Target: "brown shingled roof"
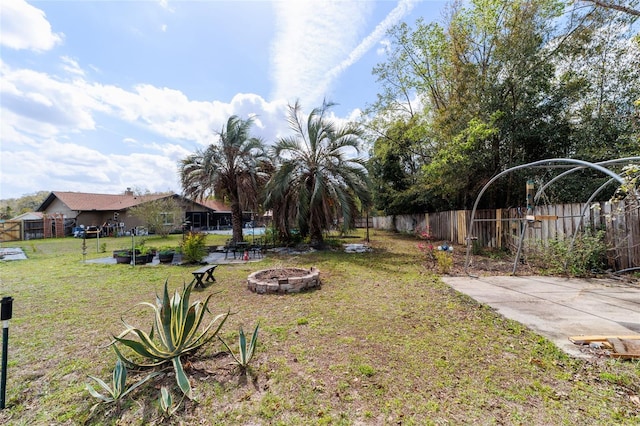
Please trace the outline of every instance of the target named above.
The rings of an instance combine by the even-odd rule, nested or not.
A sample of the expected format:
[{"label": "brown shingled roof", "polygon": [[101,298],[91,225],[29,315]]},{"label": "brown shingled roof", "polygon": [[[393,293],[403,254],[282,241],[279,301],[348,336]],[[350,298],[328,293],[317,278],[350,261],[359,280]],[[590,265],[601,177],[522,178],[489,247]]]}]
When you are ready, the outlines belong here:
[{"label": "brown shingled roof", "polygon": [[139,204],[175,195],[173,194],[131,195],[120,194],[116,195],[110,194],[81,193],[77,192],[67,192],[55,191],[51,193],[72,210],[81,211],[87,211],[91,210],[102,211],[116,211],[132,207]]},{"label": "brown shingled roof", "polygon": [[210,199],[205,200],[197,201],[198,203],[218,212],[231,212],[231,207],[227,205],[223,202],[218,200]]}]

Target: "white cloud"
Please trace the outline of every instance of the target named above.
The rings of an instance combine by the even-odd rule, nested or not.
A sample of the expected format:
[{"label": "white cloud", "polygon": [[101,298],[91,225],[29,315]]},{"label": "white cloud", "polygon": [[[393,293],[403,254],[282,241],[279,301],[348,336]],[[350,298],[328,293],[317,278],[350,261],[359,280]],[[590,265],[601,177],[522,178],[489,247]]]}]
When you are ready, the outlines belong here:
[{"label": "white cloud", "polygon": [[342,72],[354,64],[382,38],[390,27],[397,23],[413,9],[418,0],[402,0],[372,32],[359,41],[359,36],[373,3],[364,1],[346,2],[328,2],[322,1],[290,2],[284,1],[276,3],[277,26],[281,28],[272,47],[273,53],[275,88],[274,99],[283,98],[289,100],[300,99],[303,105],[314,105],[319,103]]},{"label": "white cloud", "polygon": [[[213,142],[230,115],[236,114],[244,118],[255,115],[257,121],[252,133],[270,143],[286,131],[286,102],[268,102],[260,96],[252,94],[238,94],[229,102],[191,100],[179,90],[142,84],[128,90],[112,85],[106,85],[90,82],[71,70],[72,79],[64,80],[44,73],[23,69],[13,69],[0,61],[1,94],[2,98],[1,110],[2,154],[0,171],[1,197],[10,198],[44,189],[112,193],[120,193],[123,188],[137,186],[153,191],[180,190],[177,178],[177,162],[198,148]],[[122,148],[130,152],[124,156],[113,144],[101,151],[99,139],[91,134],[100,131],[113,132]],[[97,113],[106,114],[121,124],[98,123]],[[151,142],[154,133],[175,142]],[[92,141],[92,147],[85,146],[85,141]],[[64,64],[74,63],[65,59]]]},{"label": "white cloud", "polygon": [[[156,151],[126,155],[104,154],[97,150],[88,148],[76,143],[62,143],[52,139],[41,145],[38,152],[25,150],[3,152],[1,163],[2,188],[0,194],[1,198],[17,197],[40,190],[58,190],[105,193],[120,193],[127,187],[138,187],[148,189],[153,192],[170,190],[179,191],[179,185],[177,181],[177,160],[188,154],[183,148],[173,145],[158,146]],[[23,170],[30,170],[26,175]]]},{"label": "white cloud", "polygon": [[392,10],[382,22],[377,25],[373,32],[366,36],[358,45],[355,49],[351,51],[348,57],[334,67],[329,73],[329,78],[334,79],[343,71],[347,68],[352,65],[358,60],[380,40],[384,37],[388,29],[397,23],[412,10],[417,0],[404,0],[399,2],[398,6]]},{"label": "white cloud", "polygon": [[[214,140],[216,132],[222,129],[229,116],[234,114],[244,118],[255,115],[259,118],[262,129],[256,125],[256,131],[262,130],[262,137],[274,139],[285,122],[286,103],[282,101],[268,102],[260,96],[252,94],[236,94],[229,103],[214,101],[200,101],[190,99],[181,91],[164,87],[160,88],[147,84],[139,84],[130,91],[116,86],[90,82],[78,76],[74,69],[70,71],[74,78],[67,81],[43,73],[25,69],[14,70],[2,63],[0,74],[3,80],[0,94],[2,98],[3,129],[12,129],[11,134],[33,134],[43,137],[96,129],[96,120],[93,116],[98,112],[105,113],[124,121],[141,126],[161,136],[206,145]],[[73,60],[64,57],[63,64],[76,64]]]},{"label": "white cloud", "polygon": [[60,58],[62,62],[62,67],[64,71],[70,74],[81,76],[84,76],[85,74],[84,70],[81,68],[76,60],[67,56],[63,56]]},{"label": "white cloud", "polygon": [[94,129],[96,125],[91,112],[100,106],[86,93],[81,90],[75,84],[55,79],[45,73],[24,69],[13,70],[4,64],[0,69],[0,76],[3,81],[0,91],[3,120],[7,120],[17,131],[29,133],[36,133],[42,136],[50,136],[61,132]]},{"label": "white cloud", "polygon": [[386,55],[390,51],[391,43],[389,39],[384,39],[379,42],[379,46],[376,52],[379,56]]},{"label": "white cloud", "polygon": [[50,23],[47,20],[43,11],[29,4],[23,0],[9,0],[2,2],[2,8],[0,16],[0,44],[9,48],[17,50],[25,49],[39,51],[46,51],[51,49],[57,44],[61,43],[64,35],[60,33],[53,33]]},{"label": "white cloud", "polygon": [[348,55],[353,46],[357,45],[362,28],[365,23],[364,16],[371,12],[374,3],[364,1],[346,2],[304,1],[281,1],[274,4],[276,15],[276,26],[279,30],[272,46],[273,75],[275,80],[274,99],[286,99],[291,102],[299,98],[304,105],[316,104],[328,87],[318,87],[326,72]]},{"label": "white cloud", "polygon": [[161,7],[166,10],[173,13],[174,11],[174,9],[173,8],[169,6],[169,1],[167,0],[159,0],[158,2]]}]

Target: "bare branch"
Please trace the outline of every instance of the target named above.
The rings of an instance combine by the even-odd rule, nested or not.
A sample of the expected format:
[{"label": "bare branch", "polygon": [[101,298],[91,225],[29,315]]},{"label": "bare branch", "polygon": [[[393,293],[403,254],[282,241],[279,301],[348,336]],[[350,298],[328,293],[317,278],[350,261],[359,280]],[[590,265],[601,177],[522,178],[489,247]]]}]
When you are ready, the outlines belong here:
[{"label": "bare branch", "polygon": [[621,5],[606,1],[598,0],[581,0],[587,2],[588,2],[600,7],[616,10],[636,16],[640,16],[640,10],[637,10]]}]

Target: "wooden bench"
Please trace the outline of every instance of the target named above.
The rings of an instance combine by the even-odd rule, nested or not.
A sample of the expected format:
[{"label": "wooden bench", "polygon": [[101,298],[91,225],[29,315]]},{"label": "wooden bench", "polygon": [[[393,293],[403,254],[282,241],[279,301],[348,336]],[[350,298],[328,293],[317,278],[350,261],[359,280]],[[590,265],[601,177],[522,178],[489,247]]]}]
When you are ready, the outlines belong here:
[{"label": "wooden bench", "polygon": [[216,263],[211,265],[206,265],[192,272],[194,276],[195,288],[205,288],[205,282],[212,282],[216,280],[213,274],[215,270],[218,265]]}]

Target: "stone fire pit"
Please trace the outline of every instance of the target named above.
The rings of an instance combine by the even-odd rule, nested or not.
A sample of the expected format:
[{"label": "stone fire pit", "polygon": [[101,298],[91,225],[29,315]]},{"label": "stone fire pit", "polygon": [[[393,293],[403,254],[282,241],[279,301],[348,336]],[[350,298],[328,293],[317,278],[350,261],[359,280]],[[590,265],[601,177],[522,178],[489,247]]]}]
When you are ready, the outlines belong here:
[{"label": "stone fire pit", "polygon": [[262,270],[250,274],[247,281],[250,290],[260,294],[269,293],[293,293],[308,289],[315,288],[320,286],[319,270],[313,267],[309,270],[301,268],[292,268],[282,268]]}]

